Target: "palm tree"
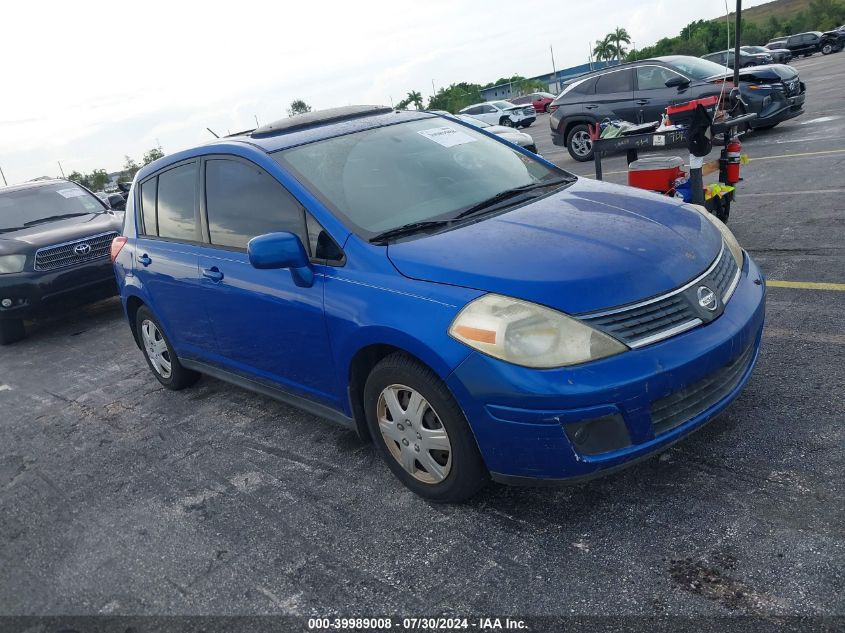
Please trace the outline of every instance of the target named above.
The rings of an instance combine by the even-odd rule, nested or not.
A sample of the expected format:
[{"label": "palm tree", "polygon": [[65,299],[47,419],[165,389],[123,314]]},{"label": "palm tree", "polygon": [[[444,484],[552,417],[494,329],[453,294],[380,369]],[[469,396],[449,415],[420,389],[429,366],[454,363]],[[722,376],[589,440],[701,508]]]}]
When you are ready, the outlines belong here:
[{"label": "palm tree", "polygon": [[615,53],[615,49],[609,34],[602,40],[597,40],[594,48],[593,49],[593,53],[597,61],[608,60],[612,59]]},{"label": "palm tree", "polygon": [[410,91],[407,96],[406,101],[413,104],[417,110],[423,110],[423,100],[420,92],[416,91]]},{"label": "palm tree", "polygon": [[606,36],[606,39],[614,43],[614,54],[621,64],[621,59],[624,55],[626,51],[622,44],[631,44],[631,38],[625,27],[617,27],[614,31]]}]

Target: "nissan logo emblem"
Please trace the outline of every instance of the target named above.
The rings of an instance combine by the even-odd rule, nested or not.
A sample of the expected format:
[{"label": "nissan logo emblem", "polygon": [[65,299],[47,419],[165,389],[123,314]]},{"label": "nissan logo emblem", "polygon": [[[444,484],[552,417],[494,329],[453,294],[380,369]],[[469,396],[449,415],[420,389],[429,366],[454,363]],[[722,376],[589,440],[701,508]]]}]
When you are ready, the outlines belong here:
[{"label": "nissan logo emblem", "polygon": [[83,243],[75,246],[73,250],[75,254],[82,256],[87,255],[91,252],[92,248],[89,244]]},{"label": "nissan logo emblem", "polygon": [[706,286],[700,286],[697,291],[698,302],[701,307],[706,309],[711,312],[716,310],[718,306],[718,300],[714,292]]}]

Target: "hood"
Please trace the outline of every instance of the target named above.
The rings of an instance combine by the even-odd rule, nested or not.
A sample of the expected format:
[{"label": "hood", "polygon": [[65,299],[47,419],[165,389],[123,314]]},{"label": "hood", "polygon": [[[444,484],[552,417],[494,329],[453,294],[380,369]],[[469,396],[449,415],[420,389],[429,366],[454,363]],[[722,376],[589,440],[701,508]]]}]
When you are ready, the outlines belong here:
[{"label": "hood", "polygon": [[16,253],[58,244],[112,231],[122,231],[123,217],[123,212],[103,212],[89,214],[41,224],[37,224],[14,232],[0,233],[0,253]]},{"label": "hood", "polygon": [[582,313],[634,302],[675,289],[703,272],[718,255],[722,242],[719,230],[693,210],[683,208],[681,201],[631,188],[581,178],[571,186],[534,202],[453,230],[388,245],[387,255],[401,274],[416,279],[477,289],[529,300],[570,313]]},{"label": "hood", "polygon": [[529,135],[519,132],[514,131],[511,127],[505,132],[498,132],[495,134],[508,141],[521,146],[532,144],[534,140]]},{"label": "hood", "polygon": [[788,80],[796,78],[798,74],[794,68],[785,64],[770,64],[765,66],[753,66],[741,69],[739,72],[740,81],[760,82]]}]

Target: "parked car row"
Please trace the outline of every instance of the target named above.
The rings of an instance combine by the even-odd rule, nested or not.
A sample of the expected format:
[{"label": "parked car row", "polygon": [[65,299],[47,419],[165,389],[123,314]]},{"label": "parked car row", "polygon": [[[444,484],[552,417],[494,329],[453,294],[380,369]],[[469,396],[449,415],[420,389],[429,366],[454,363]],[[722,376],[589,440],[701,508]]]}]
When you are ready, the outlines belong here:
[{"label": "parked car row", "polygon": [[[733,80],[724,66],[711,61],[689,56],[665,56],[620,65],[581,75],[564,84],[562,92],[551,105],[549,121],[553,144],[567,147],[571,156],[579,162],[593,159],[592,143],[587,124],[596,124],[607,118],[640,123],[658,121],[667,107],[700,98],[722,94],[724,82]],[[754,128],[770,128],[802,113],[806,89],[796,70],[788,65],[772,64],[740,69],[740,91],[749,111],[759,116],[749,125]]]},{"label": "parked car row", "polygon": [[492,125],[499,125],[516,128],[521,127],[529,127],[536,119],[536,109],[532,106],[527,107],[502,100],[474,104],[460,110],[459,114],[468,115]]},{"label": "parked car row", "polygon": [[772,49],[788,49],[794,57],[801,55],[806,57],[818,52],[829,54],[841,51],[845,45],[845,30],[841,27],[832,31],[822,32],[814,31],[793,35],[783,38],[778,38],[767,43],[766,47]]}]

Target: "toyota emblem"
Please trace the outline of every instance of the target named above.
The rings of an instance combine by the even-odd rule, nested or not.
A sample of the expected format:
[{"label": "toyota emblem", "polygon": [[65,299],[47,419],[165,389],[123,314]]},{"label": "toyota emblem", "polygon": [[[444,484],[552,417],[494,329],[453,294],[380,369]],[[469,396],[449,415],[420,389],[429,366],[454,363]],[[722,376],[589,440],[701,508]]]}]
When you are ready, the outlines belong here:
[{"label": "toyota emblem", "polygon": [[76,255],[84,256],[90,254],[93,248],[87,243],[82,243],[75,246],[73,250]]},{"label": "toyota emblem", "polygon": [[698,302],[701,307],[706,309],[711,312],[716,310],[718,306],[718,300],[716,295],[708,286],[700,286],[697,291]]}]

